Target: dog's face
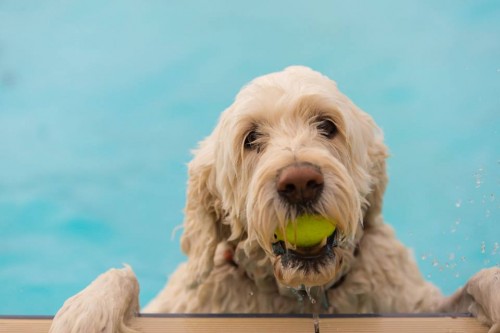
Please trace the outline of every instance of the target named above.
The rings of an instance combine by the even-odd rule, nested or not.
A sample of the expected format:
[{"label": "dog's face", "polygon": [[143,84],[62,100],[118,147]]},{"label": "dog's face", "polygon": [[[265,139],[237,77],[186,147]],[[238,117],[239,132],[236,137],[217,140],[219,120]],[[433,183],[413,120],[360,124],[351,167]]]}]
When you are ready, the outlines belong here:
[{"label": "dog's face", "polygon": [[[190,182],[187,211],[186,230],[183,240],[184,249],[190,254],[194,240],[189,236],[192,224],[215,223],[206,232],[213,234],[207,239],[210,247],[226,237],[232,240],[244,238],[245,242],[259,244],[273,264],[275,276],[280,283],[293,287],[325,285],[335,281],[348,264],[361,233],[360,228],[369,219],[375,220],[380,212],[381,200],[386,181],[384,161],[386,154],[381,132],[368,115],[356,107],[349,99],[339,92],[334,82],[318,73],[303,67],[293,67],[281,72],[261,77],[252,82],[240,92],[232,106],[225,111],[212,135],[203,142],[191,167],[191,178],[202,178]],[[284,230],[287,223],[304,214],[319,215],[338,223],[335,232],[316,245],[309,247],[298,247],[276,239],[275,230]],[[193,194],[193,188],[201,192],[204,180],[207,192],[200,198]],[[190,204],[191,199],[206,208],[204,212]],[[203,213],[211,218],[202,218]]]}]

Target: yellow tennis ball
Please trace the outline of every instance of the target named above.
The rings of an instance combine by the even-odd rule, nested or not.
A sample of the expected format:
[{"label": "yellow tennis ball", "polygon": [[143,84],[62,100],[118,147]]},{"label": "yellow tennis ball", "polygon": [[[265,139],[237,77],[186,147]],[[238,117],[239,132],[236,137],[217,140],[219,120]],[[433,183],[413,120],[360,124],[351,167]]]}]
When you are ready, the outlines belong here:
[{"label": "yellow tennis ball", "polygon": [[[310,247],[321,243],[323,239],[331,235],[335,231],[337,222],[334,220],[330,220],[318,215],[302,215],[297,218],[295,222],[290,221],[285,228],[286,240],[291,244],[300,247]],[[284,242],[285,238],[279,227],[275,230],[276,239]]]}]

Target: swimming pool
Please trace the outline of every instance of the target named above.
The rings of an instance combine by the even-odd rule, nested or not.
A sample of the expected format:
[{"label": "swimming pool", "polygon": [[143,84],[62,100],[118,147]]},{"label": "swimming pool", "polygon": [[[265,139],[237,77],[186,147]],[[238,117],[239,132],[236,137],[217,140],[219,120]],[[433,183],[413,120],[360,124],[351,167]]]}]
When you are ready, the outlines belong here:
[{"label": "swimming pool", "polygon": [[383,129],[392,154],[388,162],[390,182],[385,200],[384,216],[405,244],[412,248],[423,274],[449,294],[479,269],[500,264],[500,200],[498,192],[500,181],[500,42],[500,4],[493,2],[416,1],[412,2],[386,1],[322,1],[293,3],[282,1],[239,4],[230,1],[200,2],[161,2],[145,4],[123,0],[119,5],[95,1],[75,2],[0,1],[0,301],[0,314],[53,314],[67,298],[105,270],[129,262],[140,279],[142,306],[156,294],[183,257],[179,249],[179,232],[172,235],[174,228],[182,223],[188,153],[213,128],[221,111],[230,104],[240,87],[256,76],[295,64],[309,65],[336,80],[343,91],[374,118]]}]

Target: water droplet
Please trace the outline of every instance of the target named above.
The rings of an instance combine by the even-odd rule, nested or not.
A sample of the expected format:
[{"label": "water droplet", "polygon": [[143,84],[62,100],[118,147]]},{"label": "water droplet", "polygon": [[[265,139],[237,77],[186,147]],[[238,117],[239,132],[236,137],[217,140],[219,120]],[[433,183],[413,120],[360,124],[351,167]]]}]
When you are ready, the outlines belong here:
[{"label": "water droplet", "polygon": [[465,256],[461,256],[460,260],[463,262],[467,261],[466,260],[466,257]]},{"label": "water droplet", "polygon": [[311,286],[307,286],[306,285],[305,290],[308,296],[311,303],[311,304],[315,304],[316,302],[315,297],[314,299],[311,293]]},{"label": "water droplet", "polygon": [[454,278],[459,278],[460,276],[461,275],[457,272],[454,276],[456,277]]},{"label": "water droplet", "polygon": [[492,194],[490,194],[490,200],[491,202],[495,201],[495,196],[492,192]]},{"label": "water droplet", "polygon": [[249,296],[253,296],[254,294],[253,290],[252,292],[251,290],[248,294]]},{"label": "water droplet", "polygon": [[301,291],[295,288],[291,288],[292,293],[297,297],[297,301],[300,303],[303,303],[304,299]]},{"label": "water droplet", "polygon": [[485,217],[488,218],[490,217],[491,213],[491,212],[488,208],[485,213]]},{"label": "water droplet", "polygon": [[485,253],[486,249],[486,245],[484,241],[482,241],[481,244],[481,253]]},{"label": "water droplet", "polygon": [[314,333],[320,333],[319,322],[319,314],[315,312],[314,314],[313,312],[313,319],[314,329]]},{"label": "water droplet", "polygon": [[457,219],[455,222],[456,225],[459,225],[461,223],[461,219]]},{"label": "water droplet", "polygon": [[450,253],[448,257],[450,261],[451,260],[455,260],[455,253]]},{"label": "water droplet", "polygon": [[427,255],[422,255],[421,259],[425,261],[427,259]]},{"label": "water droplet", "polygon": [[497,242],[495,242],[493,246],[492,255],[495,255],[499,249],[500,247],[499,243]]},{"label": "water droplet", "polygon": [[483,168],[479,168],[477,172],[474,175],[476,188],[479,188],[483,182],[482,180],[483,172],[484,171]]},{"label": "water droplet", "polygon": [[437,267],[439,264],[438,260],[435,258],[434,260],[433,258],[432,266]]},{"label": "water droplet", "polygon": [[428,274],[427,277],[428,278],[430,279],[432,276],[431,274]]},{"label": "water droplet", "polygon": [[456,207],[459,208],[461,207],[462,201],[461,199],[458,199],[455,204]]}]

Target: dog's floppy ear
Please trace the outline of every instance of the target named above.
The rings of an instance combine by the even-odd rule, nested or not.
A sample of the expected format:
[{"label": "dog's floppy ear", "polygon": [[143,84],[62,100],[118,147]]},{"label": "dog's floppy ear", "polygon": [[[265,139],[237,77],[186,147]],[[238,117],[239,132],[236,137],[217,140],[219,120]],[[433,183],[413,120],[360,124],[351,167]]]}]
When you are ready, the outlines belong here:
[{"label": "dog's floppy ear", "polygon": [[187,265],[193,279],[192,284],[198,284],[211,271],[216,247],[221,240],[221,236],[220,223],[222,211],[219,198],[215,186],[214,155],[214,143],[216,142],[209,137],[200,143],[200,148],[195,151],[195,158],[188,164],[189,175],[183,234],[181,238],[181,245],[182,249],[188,256],[188,260]]},{"label": "dog's floppy ear", "polygon": [[367,154],[368,156],[368,170],[371,180],[371,189],[366,198],[368,202],[368,206],[365,212],[363,224],[365,228],[370,228],[369,227],[383,222],[382,217],[383,198],[388,180],[386,169],[386,160],[389,155],[388,150],[385,144],[382,131],[368,114],[365,113],[364,126],[367,127],[365,133],[370,133],[368,140],[369,141],[365,143],[368,148]]},{"label": "dog's floppy ear", "polygon": [[388,156],[387,149],[383,142],[374,142],[373,149],[370,153],[373,162],[371,170],[372,180],[373,180],[371,193],[367,197],[369,204],[369,206],[365,214],[364,223],[366,227],[382,222],[381,213],[382,215],[383,198],[388,180],[386,169],[386,159]]}]

